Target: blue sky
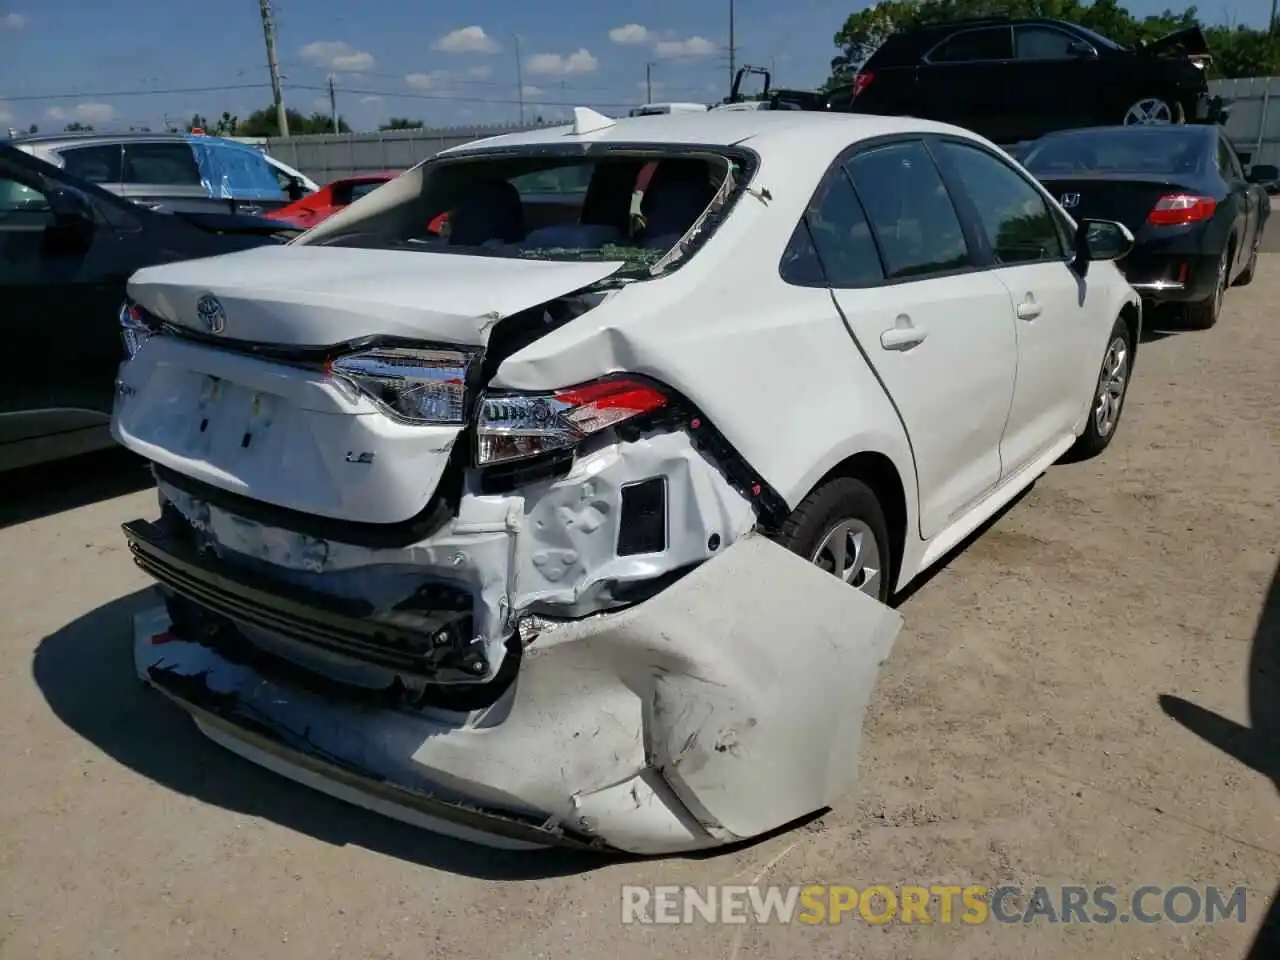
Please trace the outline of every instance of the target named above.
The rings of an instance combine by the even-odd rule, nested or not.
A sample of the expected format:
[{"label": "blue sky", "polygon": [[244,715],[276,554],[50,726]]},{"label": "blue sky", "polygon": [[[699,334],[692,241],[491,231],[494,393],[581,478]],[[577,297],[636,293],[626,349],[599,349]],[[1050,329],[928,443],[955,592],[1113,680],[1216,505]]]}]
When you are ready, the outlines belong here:
[{"label": "blue sky", "polygon": [[[436,125],[506,122],[518,117],[517,38],[528,115],[558,116],[575,104],[616,111],[645,100],[646,63],[652,63],[653,100],[718,101],[727,91],[728,0],[614,0],[610,2],[499,0],[468,5],[385,0],[276,0],[275,10],[286,103],[307,113],[327,106],[325,83],[334,75],[340,112],[355,129],[370,129],[390,116],[409,116]],[[180,122],[196,111],[213,118],[226,109],[240,117],[270,102],[262,29],[256,0],[114,0],[110,4],[70,0],[0,0],[0,125],[58,130],[75,119],[103,128]],[[736,34],[739,62],[773,67],[776,84],[805,88],[821,83],[834,50],[830,40],[847,13],[867,5],[847,0],[736,0]],[[1199,6],[1206,21],[1264,24],[1271,0],[1212,0]],[[1128,7],[1139,16],[1180,4],[1163,0],[1133,0]]]}]

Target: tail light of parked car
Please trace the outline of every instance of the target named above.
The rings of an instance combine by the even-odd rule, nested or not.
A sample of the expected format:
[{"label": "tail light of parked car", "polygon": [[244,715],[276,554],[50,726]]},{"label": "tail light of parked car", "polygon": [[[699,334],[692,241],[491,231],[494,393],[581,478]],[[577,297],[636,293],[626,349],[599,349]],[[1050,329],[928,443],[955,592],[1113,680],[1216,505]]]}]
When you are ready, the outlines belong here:
[{"label": "tail light of parked car", "polygon": [[1208,220],[1215,212],[1216,202],[1213,198],[1191,194],[1177,193],[1162,196],[1148,215],[1147,222],[1152,225],[1169,226],[1183,225]]},{"label": "tail light of parked car", "polygon": [[851,96],[855,99],[868,87],[874,78],[874,73],[863,71],[855,75],[853,82],[853,86]]},{"label": "tail light of parked car", "polygon": [[131,359],[143,345],[156,331],[155,325],[149,321],[146,313],[139,305],[127,300],[120,306],[119,319],[122,340],[125,348],[126,358]]},{"label": "tail light of parked car", "polygon": [[602,379],[578,386],[546,393],[488,395],[481,399],[477,428],[477,465],[484,466],[532,457],[558,451],[569,451],[593,435],[644,414],[653,413],[668,405],[670,398],[659,388],[636,380],[623,377]]},{"label": "tail light of parked car", "polygon": [[459,424],[465,422],[467,415],[467,382],[476,354],[456,349],[383,347],[345,355],[325,362],[325,371],[339,381],[348,383],[395,419],[414,424]]}]

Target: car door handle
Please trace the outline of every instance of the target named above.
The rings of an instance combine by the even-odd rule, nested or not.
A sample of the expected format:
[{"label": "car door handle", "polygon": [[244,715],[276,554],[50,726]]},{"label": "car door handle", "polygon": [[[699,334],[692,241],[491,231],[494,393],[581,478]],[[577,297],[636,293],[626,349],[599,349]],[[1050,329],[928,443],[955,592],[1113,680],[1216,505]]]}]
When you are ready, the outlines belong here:
[{"label": "car door handle", "polygon": [[909,325],[896,327],[883,331],[880,338],[881,346],[887,350],[903,351],[908,350],[923,342],[927,335],[925,329]]},{"label": "car door handle", "polygon": [[1018,318],[1028,321],[1034,320],[1042,313],[1042,305],[1030,299],[1018,305],[1016,311]]}]

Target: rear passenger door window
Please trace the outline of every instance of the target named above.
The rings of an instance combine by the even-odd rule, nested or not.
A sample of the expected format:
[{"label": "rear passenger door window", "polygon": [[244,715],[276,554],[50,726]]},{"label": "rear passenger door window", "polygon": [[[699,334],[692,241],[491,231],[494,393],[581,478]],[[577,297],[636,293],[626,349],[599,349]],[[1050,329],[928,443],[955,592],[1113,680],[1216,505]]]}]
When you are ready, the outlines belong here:
[{"label": "rear passenger door window", "polygon": [[129,143],[124,146],[124,172],[123,183],[176,186],[201,186],[201,173],[192,150],[186,143]]},{"label": "rear passenger door window", "polygon": [[1041,193],[1013,168],[979,148],[943,140],[938,145],[940,160],[947,165],[974,208],[973,212],[980,225],[995,262],[1004,265],[1062,259],[1065,255],[1059,230],[1049,207]]},{"label": "rear passenger door window", "polygon": [[1043,26],[1019,26],[1014,30],[1015,50],[1015,57],[1020,60],[1065,60],[1075,58],[1070,48],[1078,39],[1062,30]]},{"label": "rear passenger door window", "polygon": [[838,165],[828,173],[811,202],[804,218],[797,228],[784,263],[783,274],[785,281],[802,285],[813,285],[824,281],[834,288],[855,288],[878,284],[884,280],[883,267],[863,209],[843,168]]},{"label": "rear passenger door window", "polygon": [[846,163],[846,169],[860,199],[883,262],[885,277],[890,280],[918,278],[958,270],[971,264],[972,260],[959,216],[931,156],[919,140],[872,148],[856,155]]},{"label": "rear passenger door window", "polygon": [[71,176],[96,184],[118,184],[122,182],[122,147],[117,143],[72,148],[59,151],[64,164],[63,169]]},{"label": "rear passenger door window", "polygon": [[989,28],[966,30],[956,33],[933,49],[926,58],[933,63],[958,63],[1010,59],[1013,53],[1010,27],[993,27]]}]

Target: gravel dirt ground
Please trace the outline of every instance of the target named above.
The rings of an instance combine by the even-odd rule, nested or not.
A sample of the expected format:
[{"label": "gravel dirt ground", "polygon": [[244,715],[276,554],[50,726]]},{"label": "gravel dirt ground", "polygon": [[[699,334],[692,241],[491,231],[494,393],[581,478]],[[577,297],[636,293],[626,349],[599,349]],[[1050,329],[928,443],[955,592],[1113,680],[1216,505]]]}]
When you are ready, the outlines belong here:
[{"label": "gravel dirt ground", "polygon": [[[1211,331],[1147,337],[1116,443],[1096,461],[1057,467],[901,605],[907,622],[873,699],[857,789],[821,819],[741,849],[709,857],[610,863],[551,853],[501,854],[424,834],[316,795],[237,759],[203,739],[185,716],[135,681],[130,666],[129,615],[148,602],[147,581],[130,563],[117,525],[155,510],[137,463],[112,455],[0,481],[0,905],[0,957],[47,960],[108,957],[447,958],[890,957],[1245,957],[1280,879],[1280,668],[1277,493],[1280,489],[1280,314],[1280,257],[1266,256],[1254,285],[1230,291],[1223,320]],[[1247,887],[1246,924],[871,924],[855,919],[836,925],[621,925],[620,889],[623,884],[750,884],[1113,884],[1123,894],[1143,884]]]}]

